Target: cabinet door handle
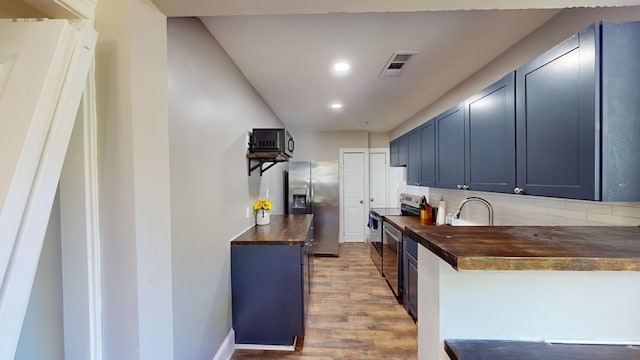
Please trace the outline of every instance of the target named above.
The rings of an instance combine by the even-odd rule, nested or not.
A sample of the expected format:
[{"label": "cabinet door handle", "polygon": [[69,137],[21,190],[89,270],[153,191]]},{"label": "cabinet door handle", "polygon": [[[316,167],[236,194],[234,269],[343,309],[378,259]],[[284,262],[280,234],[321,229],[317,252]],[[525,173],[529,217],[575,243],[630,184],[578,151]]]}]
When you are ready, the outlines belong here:
[{"label": "cabinet door handle", "polygon": [[516,187],[515,189],[514,187],[514,193],[517,194],[524,194],[524,189]]},{"label": "cabinet door handle", "polygon": [[359,203],[362,204],[364,203],[363,200],[360,200]]},{"label": "cabinet door handle", "polygon": [[373,202],[374,202],[374,198],[371,198],[370,201]]}]

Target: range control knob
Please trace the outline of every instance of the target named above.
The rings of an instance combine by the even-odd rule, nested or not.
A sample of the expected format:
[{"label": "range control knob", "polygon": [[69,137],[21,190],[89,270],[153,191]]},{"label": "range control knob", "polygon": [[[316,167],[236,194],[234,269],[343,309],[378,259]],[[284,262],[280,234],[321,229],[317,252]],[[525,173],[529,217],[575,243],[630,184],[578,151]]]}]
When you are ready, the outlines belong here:
[{"label": "range control knob", "polygon": [[514,193],[517,194],[524,194],[524,189],[516,187],[515,189],[514,187]]}]

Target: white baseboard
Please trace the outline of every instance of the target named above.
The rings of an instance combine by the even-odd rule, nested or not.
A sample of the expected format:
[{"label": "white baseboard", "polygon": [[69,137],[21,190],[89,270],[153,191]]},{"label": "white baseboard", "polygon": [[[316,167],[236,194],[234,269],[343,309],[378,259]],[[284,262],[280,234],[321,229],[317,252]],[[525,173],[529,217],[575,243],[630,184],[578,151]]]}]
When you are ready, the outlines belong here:
[{"label": "white baseboard", "polygon": [[275,345],[253,344],[235,344],[235,349],[248,350],[265,350],[288,351],[295,351],[295,347],[297,339],[297,337],[293,337],[293,345]]},{"label": "white baseboard", "polygon": [[233,354],[235,350],[235,337],[234,330],[231,328],[228,334],[212,360],[229,360]]}]

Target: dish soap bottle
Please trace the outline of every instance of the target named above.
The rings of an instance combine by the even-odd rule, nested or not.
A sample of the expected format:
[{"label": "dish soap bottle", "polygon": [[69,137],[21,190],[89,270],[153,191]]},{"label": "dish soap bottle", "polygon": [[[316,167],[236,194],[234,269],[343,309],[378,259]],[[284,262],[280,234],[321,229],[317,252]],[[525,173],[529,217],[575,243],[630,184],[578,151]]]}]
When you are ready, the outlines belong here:
[{"label": "dish soap bottle", "polygon": [[436,217],[436,225],[444,225],[445,223],[446,209],[446,203],[443,197],[441,196],[438,207],[438,209]]}]

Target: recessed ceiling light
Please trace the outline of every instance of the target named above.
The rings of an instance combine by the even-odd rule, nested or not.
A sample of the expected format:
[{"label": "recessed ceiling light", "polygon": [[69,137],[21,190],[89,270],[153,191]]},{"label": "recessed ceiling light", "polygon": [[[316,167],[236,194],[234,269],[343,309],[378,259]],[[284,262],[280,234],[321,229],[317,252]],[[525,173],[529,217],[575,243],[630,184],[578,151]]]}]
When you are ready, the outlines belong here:
[{"label": "recessed ceiling light", "polygon": [[348,71],[350,68],[350,64],[346,62],[339,62],[333,65],[335,66],[333,67],[335,71],[342,72]]},{"label": "recessed ceiling light", "polygon": [[340,103],[333,103],[330,105],[332,109],[340,109],[344,106]]},{"label": "recessed ceiling light", "polygon": [[344,78],[350,75],[351,71],[351,67],[348,61],[341,60],[337,61],[331,66],[330,71],[334,77],[340,78]]}]

